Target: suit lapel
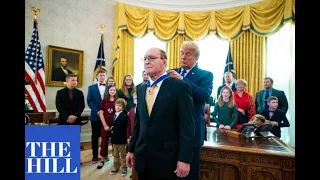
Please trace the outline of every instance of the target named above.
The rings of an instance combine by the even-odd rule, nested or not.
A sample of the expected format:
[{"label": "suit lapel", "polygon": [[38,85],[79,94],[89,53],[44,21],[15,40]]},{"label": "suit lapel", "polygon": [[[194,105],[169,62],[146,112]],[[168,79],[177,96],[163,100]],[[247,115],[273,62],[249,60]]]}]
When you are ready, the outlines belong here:
[{"label": "suit lapel", "polygon": [[117,125],[117,123],[119,119],[119,117],[120,119],[123,113],[122,111],[116,118],[115,123],[114,121],[113,127],[116,123]]},{"label": "suit lapel", "polygon": [[140,93],[139,94],[138,104],[141,104],[141,107],[140,105],[143,114],[142,115],[146,118],[141,118],[143,119],[147,119],[149,118],[146,102],[146,84],[144,84],[140,86],[139,89]]},{"label": "suit lapel", "polygon": [[196,64],[188,73],[185,77],[186,78],[190,80],[191,81],[193,81],[193,78],[197,76],[195,76],[197,73],[198,67]]},{"label": "suit lapel", "polygon": [[173,78],[168,78],[164,80],[163,81],[161,85],[160,89],[156,97],[152,110],[149,120],[154,116],[161,105],[162,102],[164,98],[170,90],[172,85],[172,83],[170,83],[172,79]]},{"label": "suit lapel", "polygon": [[94,91],[93,95],[98,95],[100,100],[102,100],[100,95],[99,86],[98,88],[98,83],[94,86],[93,87],[93,91]]}]

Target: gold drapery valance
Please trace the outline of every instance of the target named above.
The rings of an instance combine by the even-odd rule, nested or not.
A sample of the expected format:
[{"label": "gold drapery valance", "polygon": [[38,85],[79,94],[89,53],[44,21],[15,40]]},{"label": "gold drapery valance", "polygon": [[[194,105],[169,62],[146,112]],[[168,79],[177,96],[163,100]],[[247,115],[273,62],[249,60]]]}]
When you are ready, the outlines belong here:
[{"label": "gold drapery valance", "polygon": [[233,40],[240,36],[244,30],[251,29],[253,33],[262,36],[267,36],[277,31],[284,23],[289,22],[295,23],[295,0],[265,0],[265,1],[248,5],[218,10],[195,12],[180,12],[160,10],[138,7],[121,3],[117,3],[116,7],[115,38],[113,50],[113,64],[119,57],[119,52],[120,48],[118,45],[120,36],[119,35],[122,30],[127,30],[130,35],[134,37],[141,37],[149,31],[153,32],[160,40],[168,42],[174,39],[177,34],[183,34],[191,40],[196,39],[200,39],[204,37],[209,33],[213,33],[219,37],[226,40],[229,39]]}]

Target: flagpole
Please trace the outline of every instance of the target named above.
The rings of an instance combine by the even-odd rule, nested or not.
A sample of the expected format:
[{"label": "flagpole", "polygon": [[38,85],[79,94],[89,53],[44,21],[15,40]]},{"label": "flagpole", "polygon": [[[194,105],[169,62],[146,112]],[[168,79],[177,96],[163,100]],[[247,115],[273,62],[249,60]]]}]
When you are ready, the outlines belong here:
[{"label": "flagpole", "polygon": [[[33,10],[34,16],[34,20],[36,24],[36,28],[37,26],[37,18],[36,20],[37,14],[41,13],[40,12],[40,9],[35,7],[34,5],[31,9],[32,12]],[[37,71],[38,68],[38,64],[37,61],[38,63],[37,58],[38,60],[37,55],[37,49],[38,43],[36,42],[35,55],[36,53],[35,60],[36,66],[35,66]],[[37,84],[37,77],[35,72],[35,76],[34,83]],[[39,41],[38,40],[38,36],[37,38],[38,32],[36,32],[35,37],[36,35],[35,41]]]},{"label": "flagpole", "polygon": [[[104,47],[103,46],[103,37],[104,31],[106,28],[106,26],[102,24],[100,24],[101,36],[101,42],[100,47],[101,49],[100,54],[101,52],[100,57],[102,57],[102,51]],[[100,60],[99,70],[103,69],[102,68],[102,60]]]},{"label": "flagpole", "polygon": [[229,60],[230,62],[230,57],[229,56],[231,54],[231,47],[230,42],[230,38],[228,38],[229,46],[229,48],[230,54],[229,53],[228,51],[228,62],[227,61],[228,67],[228,72],[230,72],[230,66],[229,62],[230,64]]}]

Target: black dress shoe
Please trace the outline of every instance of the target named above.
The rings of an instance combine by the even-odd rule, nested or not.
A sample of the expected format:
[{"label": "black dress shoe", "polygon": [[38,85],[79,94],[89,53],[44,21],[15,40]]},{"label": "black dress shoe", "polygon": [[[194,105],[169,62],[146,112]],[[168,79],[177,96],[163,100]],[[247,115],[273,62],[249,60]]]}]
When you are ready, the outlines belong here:
[{"label": "black dress shoe", "polygon": [[101,169],[103,167],[104,163],[104,161],[100,161],[100,163],[97,167],[97,169]]}]

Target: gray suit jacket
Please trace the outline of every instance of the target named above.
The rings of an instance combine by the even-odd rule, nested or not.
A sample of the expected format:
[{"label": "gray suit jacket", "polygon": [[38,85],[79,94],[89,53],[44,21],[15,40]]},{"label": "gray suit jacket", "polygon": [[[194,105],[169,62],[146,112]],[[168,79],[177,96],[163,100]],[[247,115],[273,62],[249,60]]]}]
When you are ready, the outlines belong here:
[{"label": "gray suit jacket", "polygon": [[[272,96],[276,96],[278,98],[279,102],[278,109],[280,109],[286,113],[288,109],[288,102],[285,94],[284,91],[279,90],[272,88]],[[263,90],[256,92],[255,101],[256,113],[259,114],[261,114],[264,109],[262,107],[262,97],[264,90]]]}]

